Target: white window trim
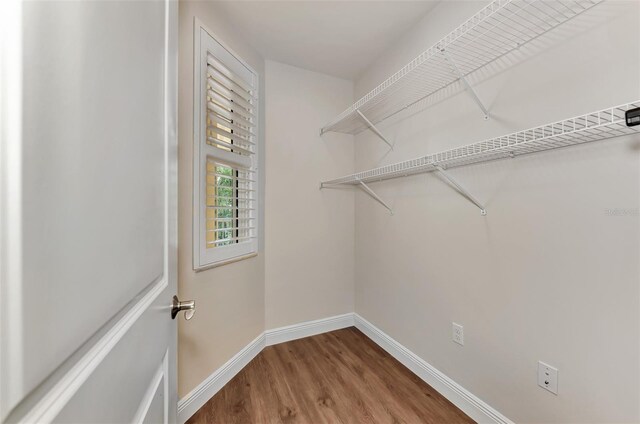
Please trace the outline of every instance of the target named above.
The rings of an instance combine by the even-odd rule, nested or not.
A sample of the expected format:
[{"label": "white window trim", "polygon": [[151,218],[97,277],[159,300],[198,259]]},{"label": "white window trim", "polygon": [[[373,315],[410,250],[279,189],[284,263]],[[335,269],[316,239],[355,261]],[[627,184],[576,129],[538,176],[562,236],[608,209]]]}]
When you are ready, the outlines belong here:
[{"label": "white window trim", "polygon": [[193,269],[199,271],[223,265],[256,256],[258,252],[260,229],[260,178],[261,170],[259,166],[260,140],[259,102],[255,105],[256,127],[256,150],[253,156],[256,183],[253,185],[256,192],[254,217],[256,237],[249,242],[225,246],[218,249],[207,249],[204,229],[206,228],[206,214],[204,210],[206,194],[206,173],[207,151],[216,153],[213,155],[230,165],[246,166],[247,162],[244,157],[224,152],[202,142],[203,132],[202,122],[206,115],[206,98],[203,98],[202,75],[203,69],[201,57],[201,37],[202,31],[206,32],[210,37],[254,75],[255,89],[260,94],[259,81],[259,74],[203,24],[199,19],[194,18],[194,43],[193,130],[193,188],[192,193],[193,215],[192,227],[193,239]]}]

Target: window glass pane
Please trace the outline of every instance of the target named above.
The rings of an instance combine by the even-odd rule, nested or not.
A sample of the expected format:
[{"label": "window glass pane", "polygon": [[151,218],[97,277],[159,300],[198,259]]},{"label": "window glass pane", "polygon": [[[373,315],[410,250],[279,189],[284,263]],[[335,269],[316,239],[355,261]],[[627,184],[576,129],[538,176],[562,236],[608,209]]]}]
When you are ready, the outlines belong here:
[{"label": "window glass pane", "polygon": [[207,164],[207,248],[216,248],[236,243],[238,242],[238,229],[239,225],[238,214],[238,170],[231,167],[210,161]]}]

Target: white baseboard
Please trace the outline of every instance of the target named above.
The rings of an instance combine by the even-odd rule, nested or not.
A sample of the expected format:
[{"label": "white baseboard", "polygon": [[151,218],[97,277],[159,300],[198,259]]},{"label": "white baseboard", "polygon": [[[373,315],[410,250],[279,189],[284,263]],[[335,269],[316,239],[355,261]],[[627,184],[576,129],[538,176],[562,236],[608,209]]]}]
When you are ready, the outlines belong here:
[{"label": "white baseboard", "polygon": [[354,313],[349,313],[340,315],[292,325],[265,331],[266,339],[266,345],[268,346],[298,339],[328,332],[349,327],[354,326]]},{"label": "white baseboard", "polygon": [[178,423],[184,423],[267,346],[353,326],[357,328],[368,337],[473,419],[480,423],[513,424],[513,422],[438,370],[356,313],[348,313],[342,315],[311,321],[265,331],[182,399],[178,402]]},{"label": "white baseboard", "polygon": [[456,406],[477,422],[482,423],[513,424],[513,422],[428,363],[359,315],[354,312],[354,322],[356,327],[367,336],[424,381],[435,389]]},{"label": "white baseboard", "polygon": [[213,373],[182,399],[178,403],[178,423],[184,423],[194,414],[226,384],[265,348],[265,334],[262,333],[222,366]]}]

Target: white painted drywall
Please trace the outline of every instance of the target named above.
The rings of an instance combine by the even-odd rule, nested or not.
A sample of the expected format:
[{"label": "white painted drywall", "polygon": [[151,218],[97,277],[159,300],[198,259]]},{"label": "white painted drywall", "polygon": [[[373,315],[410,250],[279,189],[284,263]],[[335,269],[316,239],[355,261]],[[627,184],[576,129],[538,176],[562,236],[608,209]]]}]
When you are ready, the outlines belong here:
[{"label": "white painted drywall", "polygon": [[319,190],[319,180],[353,172],[354,160],[353,136],[340,134],[319,135],[319,129],[353,101],[353,84],[349,81],[266,60],[266,141],[265,249],[266,253],[265,270],[266,328],[275,328],[353,311],[354,253],[354,193],[350,190]]},{"label": "white painted drywall", "polygon": [[[264,76],[264,60],[244,39],[233,26],[218,13],[216,2],[181,1],[179,8],[179,225],[179,260],[178,291],[182,300],[195,299],[197,311],[193,319],[187,322],[179,318],[178,381],[180,399],[187,394],[256,337],[264,331],[264,216],[260,213],[259,220],[260,243],[258,256],[196,273],[192,267],[192,210],[193,98],[193,40],[194,16],[203,22],[224,44],[228,46],[262,76]],[[264,123],[264,78],[260,82],[259,120]],[[259,152],[262,169],[264,169],[264,124],[259,139]],[[264,172],[258,181],[264,194]],[[259,203],[263,204],[264,196],[260,194]]]},{"label": "white painted drywall", "polygon": [[[363,193],[356,194],[356,312],[371,322],[515,422],[640,422],[640,270],[639,165],[640,137],[632,136],[519,158],[458,168],[450,172],[486,205],[487,217],[433,175],[420,175],[371,185],[395,209],[394,217]],[[640,3],[635,1],[605,2],[471,78],[493,117],[487,122],[466,92],[442,100],[416,115],[382,125],[380,130],[397,143],[393,152],[368,132],[356,136],[356,170],[362,170],[427,154],[611,106],[640,99]],[[482,7],[486,2],[443,2],[356,82],[356,100]],[[559,393],[557,397],[537,387],[536,370],[538,359],[559,368]],[[451,321],[464,325],[465,343],[462,347],[451,341]],[[627,209],[629,216],[606,216],[605,209]]]}]

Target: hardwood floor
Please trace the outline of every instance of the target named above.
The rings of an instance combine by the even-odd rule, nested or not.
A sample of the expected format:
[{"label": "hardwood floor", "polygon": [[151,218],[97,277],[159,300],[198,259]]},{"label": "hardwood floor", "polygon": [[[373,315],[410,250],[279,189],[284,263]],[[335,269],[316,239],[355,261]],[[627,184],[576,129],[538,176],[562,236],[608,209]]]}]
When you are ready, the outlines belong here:
[{"label": "hardwood floor", "polygon": [[187,424],[216,423],[398,423],[474,423],[471,419],[355,328],[341,330],[267,347],[191,418]]}]

